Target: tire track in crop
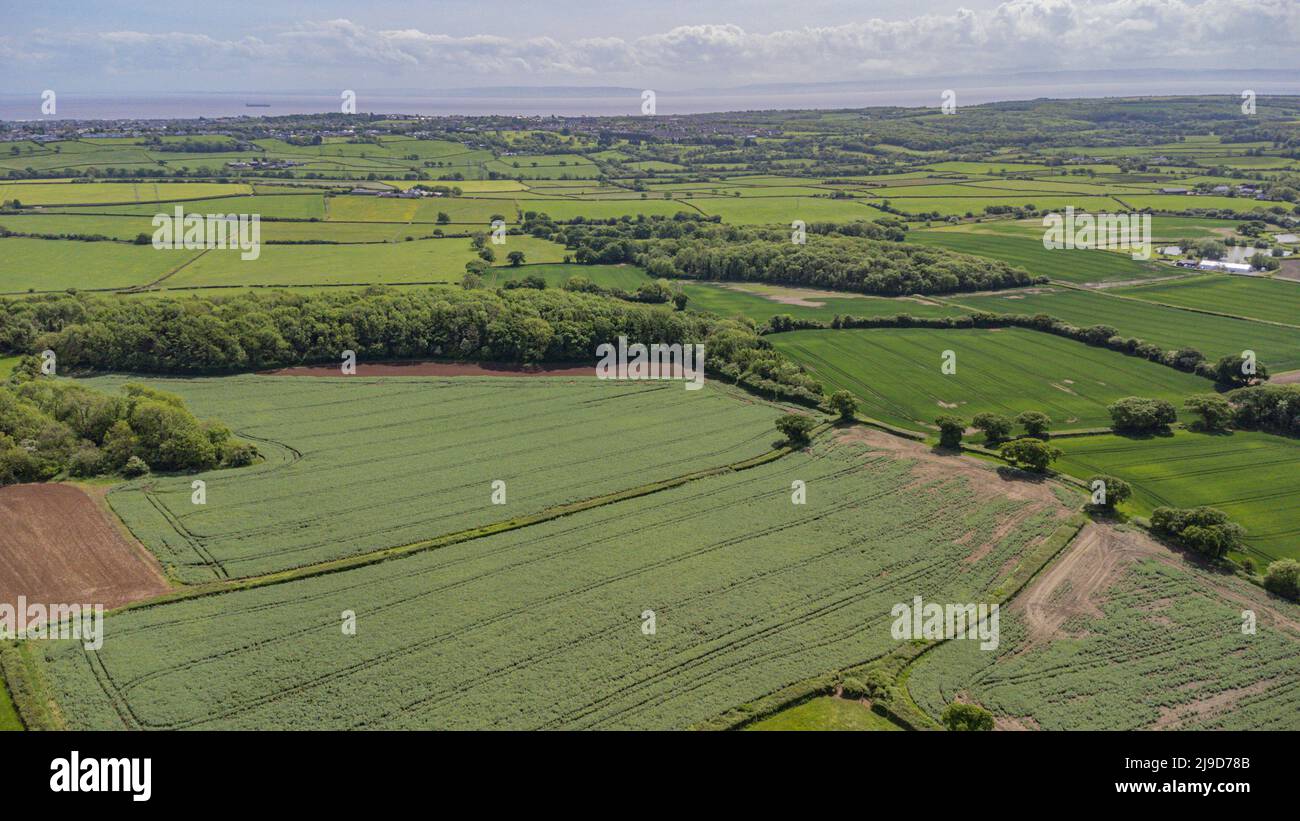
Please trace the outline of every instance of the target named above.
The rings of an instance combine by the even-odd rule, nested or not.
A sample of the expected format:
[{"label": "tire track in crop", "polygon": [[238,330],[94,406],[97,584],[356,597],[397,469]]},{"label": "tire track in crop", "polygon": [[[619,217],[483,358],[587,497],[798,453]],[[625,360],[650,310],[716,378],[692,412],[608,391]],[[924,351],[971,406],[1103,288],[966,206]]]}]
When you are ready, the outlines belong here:
[{"label": "tire track in crop", "polygon": [[[688,557],[683,555],[677,555],[651,566],[645,567],[619,575],[616,579],[604,579],[596,581],[581,589],[569,590],[553,595],[508,612],[497,614],[487,620],[469,624],[448,635],[429,638],[411,646],[392,651],[338,671],[328,674],[310,682],[303,683],[291,690],[296,692],[323,684],[340,676],[346,675],[359,669],[367,669],[378,664],[386,662],[398,657],[408,655],[426,646],[430,646],[450,637],[516,616],[536,606],[560,601],[586,592],[614,581],[623,579],[646,572],[680,561]],[[279,636],[267,641],[252,643],[244,647],[224,652],[218,655],[227,655],[233,652],[237,652],[257,646],[285,640],[293,636]],[[256,706],[258,704],[245,704],[236,709],[216,718],[225,718]],[[191,663],[178,668],[158,671],[147,676],[149,678],[190,667]],[[722,548],[718,547],[706,547],[695,551],[690,555],[696,555]],[[143,681],[146,677],[142,677],[123,686],[124,690],[130,689]],[[426,591],[408,598],[410,601],[440,591]],[[273,701],[281,696],[279,694],[258,699],[258,703]],[[619,534],[615,534],[596,541],[614,541],[619,538]],[[193,720],[197,722],[205,722],[214,718],[210,716]],[[572,550],[590,549],[591,543],[577,547]],[[473,580],[467,580],[446,587],[461,586]],[[783,530],[798,524],[794,523],[776,528]],[[310,627],[295,632],[300,634],[316,628]],[[549,560],[549,556],[539,557],[536,561],[544,561]],[[784,495],[784,488],[780,491],[776,491],[771,495]],[[493,569],[491,575],[501,572],[505,569]],[[700,511],[700,515],[707,515],[709,511]],[[386,608],[395,605],[386,605]],[[856,499],[853,504],[858,504]]]}]

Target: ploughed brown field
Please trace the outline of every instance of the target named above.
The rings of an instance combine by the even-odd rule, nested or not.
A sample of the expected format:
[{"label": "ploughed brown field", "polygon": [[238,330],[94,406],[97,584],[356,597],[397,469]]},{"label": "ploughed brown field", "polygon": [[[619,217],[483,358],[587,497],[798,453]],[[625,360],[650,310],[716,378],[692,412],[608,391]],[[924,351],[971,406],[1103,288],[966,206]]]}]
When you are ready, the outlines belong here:
[{"label": "ploughed brown field", "polygon": [[101,604],[109,609],[166,592],[169,587],[158,565],[139,545],[132,543],[112,516],[87,492],[68,484],[26,484],[0,488],[0,602],[16,605],[20,595],[30,604]]}]

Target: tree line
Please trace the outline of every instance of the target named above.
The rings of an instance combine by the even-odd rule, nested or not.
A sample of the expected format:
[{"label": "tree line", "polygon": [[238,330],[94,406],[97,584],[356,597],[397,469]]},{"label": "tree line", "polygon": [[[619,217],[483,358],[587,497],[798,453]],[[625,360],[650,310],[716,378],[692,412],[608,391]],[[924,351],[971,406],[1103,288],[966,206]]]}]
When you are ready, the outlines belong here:
[{"label": "tree line", "polygon": [[346,349],[364,360],[433,358],[524,363],[594,361],[597,346],[622,336],[646,344],[700,343],[706,346],[706,372],[776,397],[816,406],[822,399],[822,385],[778,352],[751,327],[742,322],[562,289],[465,289],[449,287],[398,290],[374,286],[359,293],[292,293],[276,290],[238,294],[138,300],[83,294],[68,294],[0,300],[0,352],[21,353],[54,350],[61,372],[82,370],[154,373],[231,373],[316,363],[337,363]]}]

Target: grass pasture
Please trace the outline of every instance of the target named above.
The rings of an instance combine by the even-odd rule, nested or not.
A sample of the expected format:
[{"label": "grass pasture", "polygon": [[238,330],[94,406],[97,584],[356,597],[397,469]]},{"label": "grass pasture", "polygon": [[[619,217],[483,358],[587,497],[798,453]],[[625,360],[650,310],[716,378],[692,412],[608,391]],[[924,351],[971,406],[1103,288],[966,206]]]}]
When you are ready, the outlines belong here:
[{"label": "grass pasture", "polygon": [[188,250],[158,250],[149,245],[139,246],[108,242],[78,242],[8,237],[0,239],[0,293],[12,293],[60,291],[72,288],[87,290],[119,289],[146,285],[193,260],[203,252]]},{"label": "grass pasture", "polygon": [[1112,474],[1128,481],[1134,486],[1133,510],[1146,516],[1156,506],[1192,507],[1205,504],[1222,510],[1248,530],[1248,542],[1264,559],[1300,558],[1300,470],[1300,441],[1263,433],[1239,431],[1219,436],[1179,430],[1166,437],[1134,438],[1111,435],[1062,439],[1057,444],[1066,452],[1056,468],[1081,478],[1098,473]]},{"label": "grass pasture", "polygon": [[[1110,426],[1107,406],[1119,398],[1134,395],[1167,399],[1180,405],[1183,397],[1211,389],[1207,380],[1149,362],[1052,335],[1019,329],[859,329],[796,331],[769,336],[776,348],[809,368],[830,389],[848,389],[863,400],[863,412],[878,419],[913,429],[932,427],[935,417],[948,413],[968,420],[984,410],[1012,416],[1027,410],[1043,411],[1053,419],[1055,430]],[[956,353],[956,373],[944,376],[939,369],[944,350]]]},{"label": "grass pasture", "polygon": [[[296,286],[353,284],[458,283],[465,272],[465,263],[478,257],[466,238],[448,238],[377,245],[263,245],[257,260],[243,260],[238,250],[209,251],[163,283],[161,287],[180,288],[231,286]],[[563,247],[530,237],[510,237],[505,246],[495,246],[499,264],[504,264],[506,253],[515,250],[523,251],[528,262],[560,262],[563,257]]]},{"label": "grass pasture", "polygon": [[937,246],[960,252],[1004,261],[1024,268],[1032,274],[1072,283],[1107,282],[1149,278],[1167,274],[1169,270],[1151,263],[1134,260],[1127,254],[1106,250],[1048,249],[1043,247],[1041,226],[1035,236],[1003,235],[965,226],[954,228],[910,231],[908,242]]},{"label": "grass pasture", "polygon": [[1143,286],[1122,289],[1118,293],[1144,300],[1292,325],[1300,327],[1300,283],[1282,280],[1225,275],[1209,276],[1155,283]]},{"label": "grass pasture", "polygon": [[1191,345],[1210,358],[1239,354],[1245,349],[1253,350],[1268,367],[1279,371],[1300,368],[1300,330],[1238,319],[1201,314],[1129,298],[1122,298],[1105,293],[1061,288],[1034,292],[1022,290],[976,296],[957,295],[948,300],[977,310],[1031,315],[1044,313],[1080,327],[1102,324],[1113,325],[1122,336],[1143,338],[1168,350]]},{"label": "grass pasture", "polygon": [[830,696],[819,696],[748,726],[745,730],[762,731],[899,731],[903,728],[873,711],[859,702]]}]

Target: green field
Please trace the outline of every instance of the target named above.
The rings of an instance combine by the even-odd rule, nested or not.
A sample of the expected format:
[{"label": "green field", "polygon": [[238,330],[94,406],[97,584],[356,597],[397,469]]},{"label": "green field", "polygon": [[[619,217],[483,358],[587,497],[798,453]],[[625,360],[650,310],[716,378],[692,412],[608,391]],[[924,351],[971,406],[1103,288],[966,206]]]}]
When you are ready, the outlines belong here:
[{"label": "green field", "polygon": [[[795,331],[768,336],[776,348],[809,368],[830,389],[848,389],[863,400],[864,414],[908,428],[931,427],[937,415],[952,414],[968,420],[984,410],[1014,416],[1029,409],[1045,412],[1053,419],[1055,430],[1109,427],[1108,405],[1119,398],[1134,395],[1167,399],[1180,405],[1184,397],[1211,389],[1207,380],[1156,364],[1053,335],[1019,329],[992,330],[872,329]],[[945,375],[940,372],[941,356],[946,349],[956,353],[956,374]]]},{"label": "green field", "polygon": [[763,731],[897,731],[904,729],[858,702],[827,696],[812,699],[748,726],[746,730]]},{"label": "green field", "polygon": [[[772,425],[775,408],[735,402],[723,388],[686,391],[680,382],[636,383],[570,378],[334,378],[241,376],[218,379],[174,379],[158,383],[184,396],[197,415],[218,418],[258,444],[268,461],[246,469],[217,471],[202,476],[208,483],[208,505],[199,508],[190,503],[190,477],[143,480],[110,493],[110,503],[131,529],[183,582],[253,575],[422,540],[760,455],[779,438]],[[492,481],[507,482],[507,506],[489,504]],[[90,383],[110,390],[128,380],[102,376]],[[679,428],[686,415],[703,421]]]},{"label": "green field", "polygon": [[[399,284],[404,283],[459,282],[465,271],[465,263],[477,258],[469,240],[463,237],[376,245],[263,245],[257,260],[243,260],[238,250],[209,251],[165,281],[162,287],[175,288],[233,286],[325,285],[366,283]],[[517,250],[525,252],[527,262],[560,262],[564,249],[555,243],[526,236],[509,238],[505,244],[492,247],[497,255],[497,265],[505,265],[507,252]],[[157,252],[145,245],[145,250],[158,254],[176,254],[193,252]]]},{"label": "green field", "polygon": [[81,242],[18,238],[0,238],[0,293],[59,291],[71,288],[90,290],[117,289],[147,285],[199,256],[201,251],[173,250],[159,251],[148,245],[139,246],[108,242]]},{"label": "green field", "polygon": [[1281,280],[1223,275],[1211,275],[1123,289],[1119,293],[1139,299],[1287,324],[1300,328],[1300,283]]},{"label": "green field", "polygon": [[870,316],[890,316],[905,314],[921,317],[960,315],[964,310],[922,299],[908,298],[891,298],[829,292],[748,282],[738,283],[719,283],[692,281],[681,281],[682,286],[689,299],[688,308],[716,313],[726,317],[743,315],[762,323],[774,315],[787,314],[799,319],[808,319],[829,322],[837,315]]},{"label": "green field", "polygon": [[1239,356],[1243,350],[1254,350],[1261,361],[1276,372],[1300,367],[1300,330],[1237,319],[1201,314],[1132,299],[1120,298],[1103,293],[1073,289],[1039,290],[1035,292],[1021,290],[980,296],[955,295],[948,300],[974,309],[999,313],[1046,314],[1080,327],[1106,323],[1116,328],[1121,336],[1145,339],[1167,350],[1191,346],[1213,359],[1227,355]]},{"label": "green field", "polygon": [[0,670],[0,732],[7,731],[18,731],[23,729],[23,725],[16,711],[9,694],[3,675],[4,671]]},{"label": "green field", "polygon": [[1032,274],[1072,283],[1107,282],[1149,278],[1168,274],[1169,268],[1134,260],[1127,254],[1106,250],[1049,249],[1043,247],[1041,228],[1038,236],[1015,236],[973,231],[962,226],[958,228],[910,231],[908,237],[910,242],[941,247],[960,252],[1001,260],[1024,268]]},{"label": "green field", "polygon": [[[89,654],[78,644],[50,645],[48,672],[71,727],[228,728],[684,728],[806,678],[810,671],[840,669],[898,647],[889,630],[891,606],[915,594],[939,601],[967,601],[996,585],[1027,546],[1057,529],[1055,512],[981,494],[960,474],[914,474],[915,463],[855,445],[819,445],[811,452],[508,532],[357,569],[109,616],[103,649]],[[385,521],[356,498],[338,512],[302,523],[316,537],[338,539],[357,525],[352,520]],[[647,457],[627,440],[599,438],[605,461],[643,467]],[[793,479],[807,482],[808,504],[789,504]],[[357,635],[342,635],[340,614],[355,611]],[[655,613],[655,634],[642,633],[643,612]],[[209,486],[209,507],[231,487]],[[734,422],[744,406],[733,403],[723,416]],[[295,495],[295,511],[313,503],[310,496]],[[440,510],[423,499],[413,505],[425,513]],[[658,429],[657,448],[672,447]]]},{"label": "green field", "polygon": [[[1024,726],[1049,730],[1134,730],[1168,726],[1172,729],[1291,730],[1300,729],[1300,666],[1295,665],[1295,631],[1278,624],[1277,612],[1295,625],[1300,609],[1227,574],[1213,574],[1159,555],[1133,563],[1113,584],[1093,595],[1096,612],[1075,614],[1049,642],[1030,643],[1023,611],[1004,607],[1001,627],[1002,643],[996,652],[981,652],[976,642],[950,641],[923,656],[911,673],[907,686],[916,703],[935,718],[958,694]],[[1258,610],[1259,626],[1255,635],[1242,634],[1242,607]],[[1068,594],[1069,580],[1058,590]]]},{"label": "green field", "polygon": [[95,182],[91,183],[0,183],[0,201],[19,199],[23,206],[48,205],[158,202],[172,200],[200,199],[209,197],[251,193],[251,186],[245,183],[230,183],[175,182],[169,183],[139,182]]},{"label": "green field", "polygon": [[536,276],[543,278],[550,287],[560,287],[570,278],[576,276],[584,277],[600,287],[634,291],[641,285],[650,281],[649,277],[638,267],[631,265],[584,265],[559,263],[493,268],[485,279],[485,285],[496,288],[507,281]]},{"label": "green field", "polygon": [[1133,438],[1110,435],[1062,439],[1057,444],[1066,453],[1055,467],[1081,478],[1102,472],[1124,478],[1134,486],[1135,497],[1130,504],[1135,512],[1146,515],[1156,506],[1192,507],[1205,504],[1222,510],[1248,530],[1248,544],[1265,559],[1300,556],[1300,448],[1298,440],[1257,432],[1237,431],[1230,434],[1212,435],[1179,430],[1167,437]]}]

